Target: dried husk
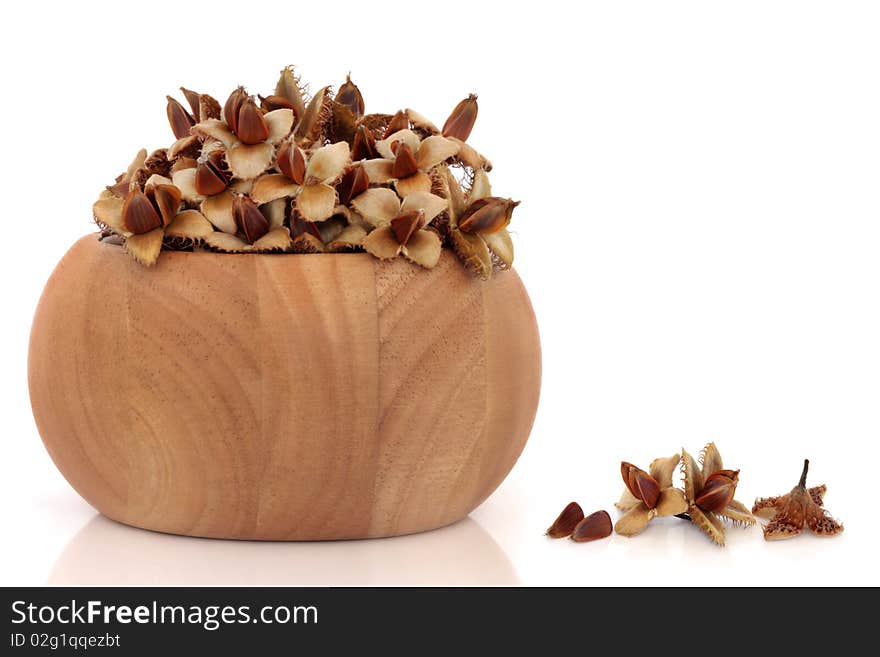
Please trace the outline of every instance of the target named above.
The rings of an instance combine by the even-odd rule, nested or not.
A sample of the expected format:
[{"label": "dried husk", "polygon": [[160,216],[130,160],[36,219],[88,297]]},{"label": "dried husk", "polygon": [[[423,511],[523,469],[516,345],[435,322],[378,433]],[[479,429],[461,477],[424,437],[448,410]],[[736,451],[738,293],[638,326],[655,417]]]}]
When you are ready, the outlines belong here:
[{"label": "dried husk", "polygon": [[128,236],[125,240],[125,249],[141,264],[149,267],[155,264],[157,260],[162,247],[164,236],[162,228],[157,228],[153,230],[142,234],[133,234]]},{"label": "dried husk", "polygon": [[334,181],[341,176],[346,167],[351,163],[348,143],[339,142],[321,148],[315,151],[309,159],[305,174],[305,183],[309,185],[320,182],[329,183]]},{"label": "dried husk", "polygon": [[491,279],[493,264],[491,256],[485,241],[478,235],[467,234],[453,228],[450,235],[453,247],[460,259],[480,277],[484,280]]},{"label": "dried husk", "polygon": [[301,187],[295,183],[289,178],[282,174],[268,173],[261,176],[255,181],[250,193],[251,198],[258,204],[264,204],[279,199],[295,196]]},{"label": "dried husk", "polygon": [[196,210],[187,209],[178,213],[164,231],[165,236],[170,237],[198,241],[204,240],[207,236],[214,232],[214,227],[201,213]]},{"label": "dried husk", "polygon": [[329,93],[329,85],[319,90],[311,100],[305,110],[295,130],[295,136],[298,143],[304,146],[309,146],[320,140],[325,131],[325,127],[332,119],[332,99]]},{"label": "dried husk", "polygon": [[623,515],[615,524],[614,529],[616,533],[625,536],[633,536],[642,532],[648,525],[650,521],[656,514],[656,510],[648,508],[643,502],[639,502]]},{"label": "dried husk", "polygon": [[404,112],[407,119],[412,126],[414,131],[422,131],[426,136],[439,134],[440,130],[428,119],[418,112],[412,109],[407,108]]},{"label": "dried husk", "polygon": [[480,235],[492,255],[498,259],[498,265],[502,268],[508,268],[512,266],[514,255],[514,249],[512,240],[510,234],[505,228],[497,232]]},{"label": "dried husk", "polygon": [[399,195],[404,198],[409,195],[419,192],[430,192],[432,188],[432,182],[429,176],[425,173],[421,171],[417,171],[416,173],[408,177],[396,180],[394,184],[396,190]]},{"label": "dried husk", "polygon": [[252,145],[240,143],[234,144],[227,152],[227,159],[231,172],[236,178],[248,180],[256,178],[270,167],[274,157],[274,149],[271,143],[265,142]]},{"label": "dried husk", "polygon": [[299,77],[295,73],[294,66],[288,66],[281,70],[279,79],[276,85],[274,95],[286,99],[293,107],[296,117],[302,117],[305,112],[305,90],[301,85]]},{"label": "dried husk", "polygon": [[430,223],[441,212],[445,210],[448,204],[446,200],[435,195],[429,192],[416,192],[405,197],[400,205],[400,212],[404,213],[417,210],[422,210],[426,224]]},{"label": "dried husk", "polygon": [[[223,106],[212,97],[181,86],[185,104],[167,96],[167,116],[176,140],[167,148],[139,152],[126,171],[101,193],[92,210],[103,235],[150,236],[131,240],[128,250],[144,263],[155,262],[154,249],[197,250],[201,245],[212,250],[234,253],[271,251],[328,252],[364,249],[384,258],[402,256],[423,267],[435,266],[444,246],[449,246],[482,278],[490,278],[493,269],[510,267],[514,248],[505,221],[476,221],[474,202],[492,198],[486,159],[465,143],[476,118],[476,98],[472,96],[459,103],[440,131],[429,119],[409,108],[392,114],[366,114],[362,93],[348,75],[335,96],[326,86],[309,98],[292,67],[284,68],[271,95],[251,96],[242,86],[231,91]],[[464,191],[456,181],[454,191],[446,183],[450,165],[463,173]]]},{"label": "dried husk", "polygon": [[433,268],[438,262],[441,255],[442,245],[439,237],[433,230],[417,230],[409,239],[406,245],[401,246],[401,252],[408,260],[425,268]]},{"label": "dried husk", "polygon": [[288,201],[286,198],[280,198],[265,204],[260,204],[260,209],[269,221],[270,229],[272,229],[284,226],[287,217]]},{"label": "dried husk", "polygon": [[329,218],[334,214],[337,198],[335,189],[325,183],[316,184],[303,186],[296,198],[296,209],[305,221],[316,222],[323,221]]},{"label": "dried husk", "polygon": [[343,252],[361,250],[363,240],[367,235],[366,230],[358,225],[348,225],[331,241],[327,245],[327,250],[331,252]]},{"label": "dried husk", "polygon": [[122,223],[122,212],[124,201],[121,197],[110,196],[100,199],[94,203],[92,208],[95,219],[99,225],[107,227],[120,234],[128,234]]},{"label": "dried husk", "polygon": [[233,215],[233,207],[234,195],[229,189],[221,194],[203,200],[200,206],[201,213],[206,217],[208,221],[220,231],[233,236],[237,231],[236,225]]},{"label": "dried husk", "polygon": [[352,200],[352,206],[369,224],[375,227],[387,226],[393,217],[399,213],[401,207],[399,198],[393,190],[386,188],[371,188]]},{"label": "dried husk", "polygon": [[288,109],[279,109],[266,113],[263,117],[266,123],[268,130],[266,141],[276,144],[286,138],[292,131],[294,124],[294,114],[292,110]]},{"label": "dried husk", "polygon": [[417,157],[418,168],[425,171],[451,158],[457,154],[460,148],[457,143],[441,136],[429,136],[420,143],[418,150]]},{"label": "dried husk", "polygon": [[655,509],[658,516],[673,516],[684,513],[688,510],[688,504],[683,491],[677,488],[668,487],[661,490]]},{"label": "dried husk", "polygon": [[384,260],[396,258],[399,254],[401,250],[401,246],[398,242],[390,225],[377,228],[363,238],[362,245],[365,250],[376,257]]}]

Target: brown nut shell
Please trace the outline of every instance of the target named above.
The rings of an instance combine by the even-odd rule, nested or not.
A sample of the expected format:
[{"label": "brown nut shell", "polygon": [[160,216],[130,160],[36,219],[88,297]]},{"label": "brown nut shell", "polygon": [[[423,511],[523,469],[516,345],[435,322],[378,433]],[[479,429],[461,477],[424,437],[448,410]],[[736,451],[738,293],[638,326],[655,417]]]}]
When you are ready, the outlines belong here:
[{"label": "brown nut shell", "polygon": [[122,225],[128,231],[136,235],[147,233],[163,225],[162,219],[156,208],[146,195],[139,188],[134,188],[129,191],[122,208]]},{"label": "brown nut shell", "polygon": [[708,476],[701,491],[694,502],[702,511],[715,512],[720,511],[726,508],[734,497],[738,481],[738,471],[726,470],[719,470]]},{"label": "brown nut shell", "polygon": [[643,502],[650,509],[655,508],[660,495],[660,490],[659,483],[647,472],[628,462],[621,462],[621,472],[623,480],[629,490],[635,497]]},{"label": "brown nut shell", "polygon": [[571,535],[571,540],[578,542],[587,542],[600,539],[605,538],[611,535],[613,528],[611,518],[607,511],[603,510],[599,510],[586,517],[577,524]]},{"label": "brown nut shell", "polygon": [[406,245],[409,241],[414,233],[425,225],[425,218],[424,209],[406,211],[390,220],[391,227],[397,240],[400,245]]},{"label": "brown nut shell", "polygon": [[261,110],[257,106],[252,98],[247,98],[242,104],[239,111],[237,124],[235,132],[238,137],[244,144],[253,145],[264,142],[269,137],[269,128]]},{"label": "brown nut shell", "polygon": [[248,242],[252,244],[267,233],[269,230],[269,221],[254,202],[250,198],[243,196],[236,196],[233,205],[233,217],[236,225]]},{"label": "brown nut shell", "polygon": [[552,538],[563,538],[570,536],[580,521],[584,519],[584,512],[577,502],[572,501],[565,507],[551,526],[546,530],[546,535]]},{"label": "brown nut shell", "polygon": [[459,102],[445,122],[442,131],[443,137],[450,137],[458,139],[462,141],[466,141],[472,130],[476,120],[478,112],[477,96],[472,93],[469,97]]}]

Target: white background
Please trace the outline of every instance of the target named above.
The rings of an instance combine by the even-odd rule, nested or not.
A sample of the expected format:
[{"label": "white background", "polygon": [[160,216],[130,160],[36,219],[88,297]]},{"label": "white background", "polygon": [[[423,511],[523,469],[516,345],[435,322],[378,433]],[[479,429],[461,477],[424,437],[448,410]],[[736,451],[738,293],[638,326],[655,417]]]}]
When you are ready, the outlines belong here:
[{"label": "white background", "polygon": [[[439,584],[880,584],[876,559],[880,415],[880,11],[874,2],[455,3],[438,3],[248,3],[12,3],[0,26],[3,209],[0,494],[0,584],[82,583]],[[34,307],[53,266],[77,237],[91,230],[90,204],[142,145],[151,149],[170,144],[164,97],[182,84],[223,98],[239,82],[262,94],[271,89],[281,66],[294,62],[311,85],[339,84],[348,70],[364,92],[369,112],[411,106],[440,123],[458,100],[473,90],[480,94],[480,117],[470,142],[492,158],[494,191],[524,201],[513,216],[518,269],[532,297],[542,335],[544,364],[542,399],[532,437],[512,475],[470,519],[444,530],[399,539],[322,544],[248,544],[176,538],[122,527],[98,516],[60,477],[41,445],[30,413],[26,379],[27,339]],[[622,458],[642,465],[685,446],[695,454],[706,440],[716,440],[728,466],[742,469],[739,500],[785,492],[796,482],[803,457],[812,459],[811,483],[828,483],[827,507],[847,525],[842,537],[765,543],[759,530],[729,529],[727,548],[719,549],[681,520],[656,521],[642,536],[581,545],[541,536],[563,505],[575,498],[589,511],[610,507],[622,488],[617,469]]]}]

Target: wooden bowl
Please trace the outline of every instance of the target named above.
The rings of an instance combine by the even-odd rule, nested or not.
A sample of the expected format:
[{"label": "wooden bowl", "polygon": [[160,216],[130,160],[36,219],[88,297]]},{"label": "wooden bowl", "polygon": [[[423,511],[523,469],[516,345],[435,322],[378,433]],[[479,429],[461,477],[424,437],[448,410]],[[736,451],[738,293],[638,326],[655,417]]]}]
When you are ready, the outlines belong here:
[{"label": "wooden bowl", "polygon": [[155,268],[143,269],[118,247],[88,236],[79,240],[60,262],[46,285],[33,322],[29,355],[29,385],[34,416],[45,445],[60,471],[83,497],[107,517],[135,526],[170,533],[219,538],[293,540],[340,539],[399,535],[441,527],[465,517],[502,482],[524,447],[536,412],[540,385],[540,346],[535,318],[525,289],[515,271],[501,272],[486,283],[474,277],[446,250],[435,270],[423,270],[401,259],[383,263],[366,254],[279,255],[164,252]]}]

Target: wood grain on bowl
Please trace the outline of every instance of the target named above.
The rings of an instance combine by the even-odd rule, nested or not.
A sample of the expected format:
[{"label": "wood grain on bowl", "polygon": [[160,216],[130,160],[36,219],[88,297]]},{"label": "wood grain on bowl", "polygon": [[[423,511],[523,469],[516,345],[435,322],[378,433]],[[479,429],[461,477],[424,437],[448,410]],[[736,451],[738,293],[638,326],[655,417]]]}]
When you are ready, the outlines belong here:
[{"label": "wood grain on bowl", "polygon": [[527,440],[537,406],[540,383],[540,349],[535,318],[523,285],[514,271],[502,272],[486,283],[475,279],[445,250],[437,268],[426,271],[400,259],[383,263],[366,254],[338,254],[307,257],[168,252],[151,271],[141,267],[116,246],[101,243],[91,236],[80,239],[61,261],[46,286],[34,319],[29,356],[30,394],[36,422],[47,449],[64,476],[85,499],[108,517],[139,527],[180,534],[244,539],[307,540],[390,536],[440,527],[464,517],[494,490],[513,466]]}]

